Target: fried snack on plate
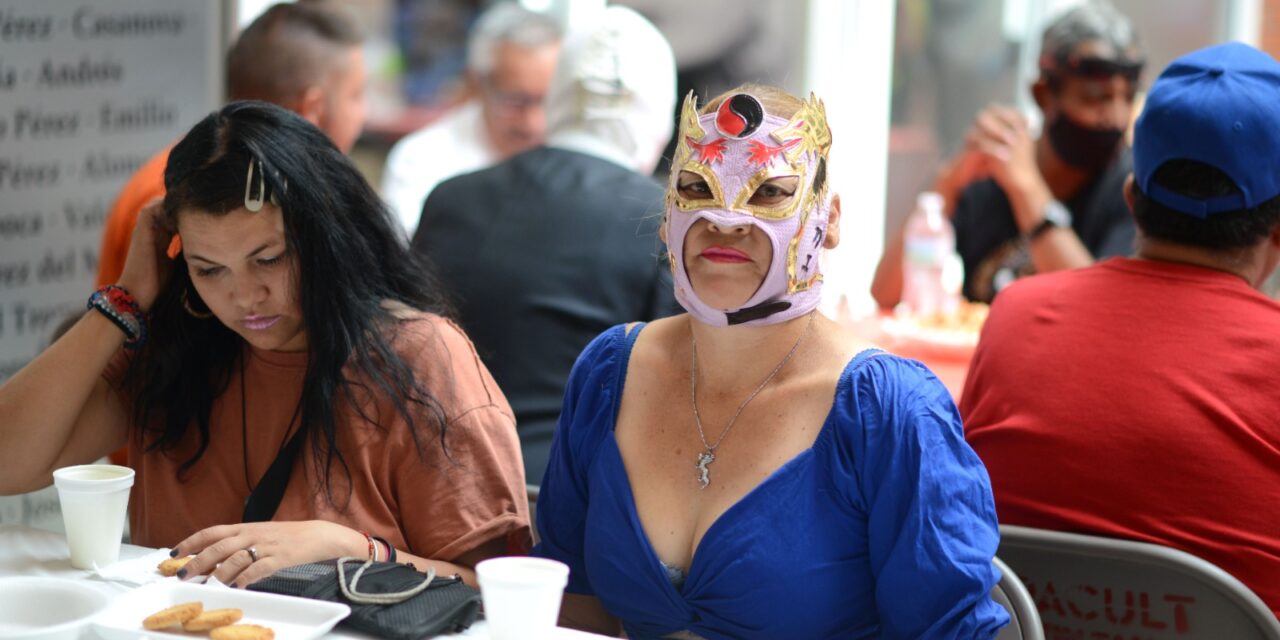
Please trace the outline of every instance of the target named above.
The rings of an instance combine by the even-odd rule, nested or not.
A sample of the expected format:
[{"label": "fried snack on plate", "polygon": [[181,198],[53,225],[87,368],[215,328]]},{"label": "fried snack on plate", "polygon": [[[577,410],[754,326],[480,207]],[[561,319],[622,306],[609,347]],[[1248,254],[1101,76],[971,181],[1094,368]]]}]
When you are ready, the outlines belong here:
[{"label": "fried snack on plate", "polygon": [[215,628],[210,633],[211,640],[274,640],[274,633],[271,628],[252,624],[236,624]]},{"label": "fried snack on plate", "polygon": [[225,608],[205,611],[197,616],[183,623],[183,630],[189,632],[206,631],[236,623],[244,616],[239,608]]},{"label": "fried snack on plate", "polygon": [[156,567],[161,575],[167,577],[175,576],[175,574],[196,556],[190,555],[186,557],[165,559]]},{"label": "fried snack on plate", "polygon": [[170,607],[144,618],[143,625],[146,630],[158,630],[184,623],[200,615],[203,610],[203,604],[199,602],[189,602]]}]

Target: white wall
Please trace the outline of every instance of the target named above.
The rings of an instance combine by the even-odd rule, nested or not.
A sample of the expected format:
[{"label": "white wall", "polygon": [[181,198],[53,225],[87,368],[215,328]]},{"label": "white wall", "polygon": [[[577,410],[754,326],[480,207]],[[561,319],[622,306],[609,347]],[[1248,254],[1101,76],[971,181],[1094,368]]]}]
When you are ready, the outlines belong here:
[{"label": "white wall", "polygon": [[869,314],[876,308],[868,292],[883,243],[890,95],[894,25],[894,3],[881,0],[809,0],[808,5],[808,32],[806,36],[805,75],[806,92],[811,90],[824,100],[833,137],[829,176],[834,190],[842,197],[841,246],[828,254],[824,267],[824,312],[834,316],[837,303],[845,297],[854,316]]}]

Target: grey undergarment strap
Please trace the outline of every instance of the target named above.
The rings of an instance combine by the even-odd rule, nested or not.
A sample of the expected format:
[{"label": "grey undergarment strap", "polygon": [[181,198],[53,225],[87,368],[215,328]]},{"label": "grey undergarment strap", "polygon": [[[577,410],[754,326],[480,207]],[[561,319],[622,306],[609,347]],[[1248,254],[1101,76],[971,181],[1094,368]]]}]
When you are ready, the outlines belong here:
[{"label": "grey undergarment strap", "polygon": [[669,581],[673,586],[680,587],[684,582],[686,577],[684,572],[681,568],[662,562],[661,565],[665,570]]}]

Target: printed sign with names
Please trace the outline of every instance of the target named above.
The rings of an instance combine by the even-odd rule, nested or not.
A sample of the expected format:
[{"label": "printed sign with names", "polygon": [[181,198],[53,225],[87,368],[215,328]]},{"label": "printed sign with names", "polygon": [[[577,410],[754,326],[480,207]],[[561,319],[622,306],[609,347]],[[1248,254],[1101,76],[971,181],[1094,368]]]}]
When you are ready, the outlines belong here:
[{"label": "printed sign with names", "polygon": [[94,280],[104,221],[114,196],[136,169],[218,105],[221,88],[224,3],[203,0],[0,0],[0,382],[10,376],[47,345],[56,326],[72,314],[82,312]]}]

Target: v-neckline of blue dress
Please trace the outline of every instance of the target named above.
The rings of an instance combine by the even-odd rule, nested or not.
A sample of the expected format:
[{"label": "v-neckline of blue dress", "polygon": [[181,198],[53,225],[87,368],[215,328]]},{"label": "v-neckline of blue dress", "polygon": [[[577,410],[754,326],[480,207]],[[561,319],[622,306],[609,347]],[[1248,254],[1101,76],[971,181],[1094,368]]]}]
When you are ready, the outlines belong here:
[{"label": "v-neckline of blue dress", "polygon": [[674,586],[641,525],[630,480],[613,434],[633,346],[641,332],[617,326],[589,345],[573,369],[539,506],[540,555],[570,565],[569,592],[595,596],[635,639],[659,638],[683,630],[708,639],[802,637],[822,638],[991,637],[1009,618],[988,593],[999,577],[989,561],[998,543],[995,513],[984,468],[964,442],[958,413],[942,385],[922,365],[869,349],[850,359],[839,378],[832,407],[812,445],[785,462],[712,521],[689,560],[689,572],[681,586]]},{"label": "v-neckline of blue dress", "polygon": [[727,508],[709,526],[691,555],[689,565],[684,571],[684,581],[680,589],[667,578],[666,566],[658,556],[644,529],[639,516],[633,489],[616,438],[616,428],[631,355],[635,342],[647,323],[639,323],[629,332],[623,332],[624,345],[613,384],[611,407],[612,425],[605,440],[608,444],[606,455],[614,456],[606,466],[612,470],[624,490],[619,493],[626,496],[626,512],[633,532],[646,555],[651,569],[664,577],[661,581],[671,593],[683,599],[684,588],[696,584],[700,565],[699,560],[703,546],[724,528],[732,525],[732,517],[763,494],[782,477],[796,469],[804,462],[813,458],[817,449],[825,444],[836,411],[840,391],[846,384],[849,378],[865,358],[884,352],[871,347],[860,351],[849,365],[843,369],[835,387],[832,402],[814,442],[781,465]]}]

